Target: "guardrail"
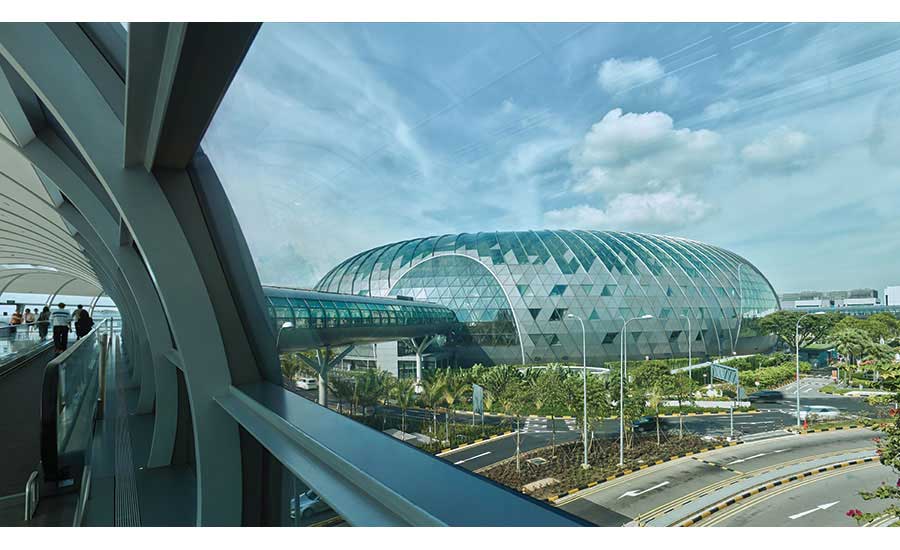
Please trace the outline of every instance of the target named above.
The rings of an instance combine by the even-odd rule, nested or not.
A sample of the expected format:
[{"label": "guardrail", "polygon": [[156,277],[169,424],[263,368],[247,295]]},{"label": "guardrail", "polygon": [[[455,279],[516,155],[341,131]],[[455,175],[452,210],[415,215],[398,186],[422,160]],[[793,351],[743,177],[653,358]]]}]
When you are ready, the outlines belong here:
[{"label": "guardrail", "polygon": [[352,526],[585,526],[589,523],[543,502],[538,501],[439,459],[272,384],[260,382],[230,388],[231,392],[216,399],[220,406],[281,463],[287,471],[316,492],[333,509]]},{"label": "guardrail", "polygon": [[41,403],[41,458],[45,479],[57,482],[67,474],[61,464],[61,456],[70,455],[68,462],[78,463],[90,443],[96,410],[100,407],[103,368],[102,363],[105,355],[100,348],[107,346],[112,327],[109,319],[104,319],[87,334],[47,364],[44,374]]}]

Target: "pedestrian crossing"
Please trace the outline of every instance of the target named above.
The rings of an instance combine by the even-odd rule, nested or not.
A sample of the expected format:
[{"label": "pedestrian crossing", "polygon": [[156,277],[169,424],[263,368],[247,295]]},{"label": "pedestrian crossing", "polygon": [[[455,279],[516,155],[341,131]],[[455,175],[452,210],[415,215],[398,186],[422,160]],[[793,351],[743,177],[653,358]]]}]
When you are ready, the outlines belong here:
[{"label": "pedestrian crossing", "polygon": [[[522,429],[522,433],[553,433],[553,426],[549,418],[526,418]],[[577,431],[576,419],[555,419],[556,433],[571,431]]]}]

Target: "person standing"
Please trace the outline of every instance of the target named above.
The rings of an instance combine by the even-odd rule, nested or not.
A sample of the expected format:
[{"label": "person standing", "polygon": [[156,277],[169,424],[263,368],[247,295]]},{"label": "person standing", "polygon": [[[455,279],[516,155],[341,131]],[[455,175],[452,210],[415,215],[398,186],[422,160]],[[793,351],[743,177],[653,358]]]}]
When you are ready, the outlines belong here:
[{"label": "person standing", "polygon": [[23,321],[22,314],[17,310],[12,313],[10,320],[10,334],[15,335],[18,326],[22,324]]},{"label": "person standing", "polygon": [[26,332],[30,334],[34,325],[35,321],[35,316],[33,312],[32,312],[30,308],[25,308],[24,321],[26,325]]},{"label": "person standing", "polygon": [[37,319],[38,332],[40,340],[46,339],[49,328],[50,322],[50,316],[51,314],[49,306],[44,306],[42,310]]},{"label": "person standing", "polygon": [[70,328],[71,316],[64,303],[58,303],[58,310],[53,310],[50,316],[51,324],[53,328],[53,336],[54,346],[57,354],[61,353],[67,349],[68,341],[68,335]]},{"label": "person standing", "polygon": [[75,324],[76,338],[79,339],[86,335],[90,331],[93,326],[93,321],[88,311],[84,309],[82,305],[78,305],[75,314]]}]

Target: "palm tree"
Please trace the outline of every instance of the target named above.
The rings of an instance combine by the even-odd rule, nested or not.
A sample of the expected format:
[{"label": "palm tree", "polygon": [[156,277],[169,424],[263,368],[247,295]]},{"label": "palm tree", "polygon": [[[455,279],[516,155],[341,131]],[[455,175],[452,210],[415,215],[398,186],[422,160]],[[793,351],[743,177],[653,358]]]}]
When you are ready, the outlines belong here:
[{"label": "palm tree", "polygon": [[450,441],[449,426],[449,418],[454,404],[462,399],[468,389],[467,384],[462,380],[458,374],[455,374],[448,368],[445,372],[444,378],[445,382],[443,385],[442,399],[446,407],[445,422],[446,436],[448,441]]},{"label": "palm tree", "polygon": [[353,414],[352,406],[352,402],[354,395],[354,382],[343,376],[337,376],[333,375],[328,378],[328,382],[329,388],[338,399],[338,404],[339,412],[343,413],[342,407],[345,400],[346,401],[351,404],[351,408],[350,413]]},{"label": "palm tree", "polygon": [[407,411],[414,403],[416,398],[415,387],[415,383],[413,379],[397,379],[392,388],[392,396],[395,401],[397,406],[401,409],[401,431],[406,432],[406,423]]},{"label": "palm tree", "polygon": [[432,411],[433,421],[433,434],[437,435],[437,409],[443,397],[443,386],[445,383],[444,377],[441,372],[436,370],[424,377],[422,383],[422,391],[420,397],[424,405]]},{"label": "palm tree", "polygon": [[301,370],[301,366],[299,361],[291,355],[282,355],[280,358],[281,367],[284,377],[287,378],[292,385],[297,375]]}]

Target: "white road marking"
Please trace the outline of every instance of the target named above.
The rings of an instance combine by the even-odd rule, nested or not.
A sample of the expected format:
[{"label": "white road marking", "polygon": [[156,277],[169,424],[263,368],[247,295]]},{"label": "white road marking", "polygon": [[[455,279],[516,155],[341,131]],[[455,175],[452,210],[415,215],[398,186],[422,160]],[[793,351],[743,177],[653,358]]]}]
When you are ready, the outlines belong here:
[{"label": "white road marking", "polygon": [[770,453],[766,452],[761,453],[748,457],[736,460],[729,463],[729,465],[742,463],[750,460],[771,454],[777,454],[785,451],[788,449],[778,449],[780,450],[775,450]]},{"label": "white road marking", "polygon": [[730,465],[737,464],[745,462],[749,460],[767,455],[769,453],[760,453],[755,455],[730,462],[727,464]]},{"label": "white road marking", "polygon": [[647,489],[641,490],[633,490],[622,494],[619,499],[623,498],[627,496],[638,496],[653,490],[658,489],[667,485],[671,482],[668,481],[664,481],[656,485]]},{"label": "white road marking", "polygon": [[453,463],[456,465],[461,464],[492,453],[490,452],[492,451],[488,451],[474,456]]},{"label": "white road marking", "polygon": [[841,501],[835,501],[828,503],[819,505],[812,509],[789,516],[788,515],[789,519],[793,520],[802,517],[820,510],[825,510],[839,503]]}]

